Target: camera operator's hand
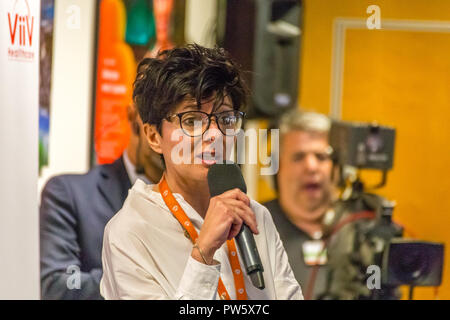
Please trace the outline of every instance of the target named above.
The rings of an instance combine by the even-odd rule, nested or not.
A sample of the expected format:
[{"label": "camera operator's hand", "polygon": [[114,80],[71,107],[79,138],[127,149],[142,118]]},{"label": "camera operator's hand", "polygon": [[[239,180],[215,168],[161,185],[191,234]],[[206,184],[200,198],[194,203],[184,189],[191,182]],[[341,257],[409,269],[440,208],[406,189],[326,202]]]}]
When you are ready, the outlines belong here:
[{"label": "camera operator's hand", "polygon": [[[247,195],[237,188],[227,191],[220,195],[211,198],[204,222],[197,240],[197,244],[202,252],[208,264],[212,264],[214,254],[223,244],[226,240],[230,240],[236,236],[244,223],[250,228],[253,233],[258,234],[257,224],[255,215],[250,206],[250,200]],[[194,248],[192,252],[192,257],[201,262],[204,262],[199,252]]]}]

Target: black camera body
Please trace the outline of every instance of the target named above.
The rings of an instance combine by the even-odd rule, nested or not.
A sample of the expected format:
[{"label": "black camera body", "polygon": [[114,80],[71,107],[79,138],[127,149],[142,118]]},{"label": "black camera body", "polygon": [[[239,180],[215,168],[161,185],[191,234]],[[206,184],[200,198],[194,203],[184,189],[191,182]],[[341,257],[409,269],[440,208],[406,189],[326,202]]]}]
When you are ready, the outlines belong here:
[{"label": "black camera body", "polygon": [[335,153],[335,159],[338,164],[352,166],[357,168],[366,169],[389,170],[393,167],[395,136],[395,128],[384,126],[380,126],[376,124],[356,123],[340,121],[333,121],[331,127],[329,136],[331,145]]},{"label": "black camera body", "polygon": [[[321,299],[400,299],[399,289],[399,285],[420,286],[440,286],[442,279],[444,244],[403,238],[403,228],[391,220],[395,203],[375,194],[366,192],[364,184],[358,176],[351,183],[351,189],[334,204],[335,218],[325,229],[328,233],[327,248],[329,259],[329,273],[326,292],[322,295]],[[333,150],[333,162],[343,171],[344,166],[356,167],[356,169],[374,169],[383,171],[383,180],[377,187],[383,186],[386,182],[387,171],[393,167],[395,132],[394,128],[370,124],[333,121],[330,132],[330,143]]]}]

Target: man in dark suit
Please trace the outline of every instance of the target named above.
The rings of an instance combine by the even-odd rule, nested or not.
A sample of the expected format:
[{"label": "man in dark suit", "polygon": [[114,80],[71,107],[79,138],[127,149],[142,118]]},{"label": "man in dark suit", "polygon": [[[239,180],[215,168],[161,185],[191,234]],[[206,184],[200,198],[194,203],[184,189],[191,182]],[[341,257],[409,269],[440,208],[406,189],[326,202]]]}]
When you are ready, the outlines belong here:
[{"label": "man in dark suit", "polygon": [[48,181],[41,195],[40,218],[41,294],[43,299],[102,299],[99,290],[99,285],[102,274],[101,254],[104,228],[108,221],[121,208],[130,188],[138,178],[149,183],[157,183],[161,177],[162,167],[158,155],[149,148],[146,143],[141,143],[143,136],[142,123],[135,108],[130,106],[127,111],[132,130],[129,144],[123,155],[112,164],[96,166],[84,175],[62,175],[54,177]]}]

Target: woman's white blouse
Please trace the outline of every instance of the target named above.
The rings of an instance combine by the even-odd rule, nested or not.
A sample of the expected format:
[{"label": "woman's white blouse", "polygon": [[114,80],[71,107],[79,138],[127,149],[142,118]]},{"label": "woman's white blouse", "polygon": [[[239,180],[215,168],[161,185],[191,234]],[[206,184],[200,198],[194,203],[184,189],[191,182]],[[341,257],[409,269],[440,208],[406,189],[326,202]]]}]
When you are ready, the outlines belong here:
[{"label": "woman's white blouse", "polygon": [[[226,243],[213,256],[220,264],[210,266],[200,263],[191,257],[192,243],[185,235],[184,230],[165,204],[160,193],[153,191],[153,185],[148,185],[138,179],[130,191],[122,208],[109,222],[105,228],[102,253],[103,273],[100,285],[101,294],[106,299],[219,299],[217,292],[218,281],[220,276],[231,298],[236,299],[234,279],[227,253]],[[239,259],[244,276],[248,299],[303,299],[302,291],[292,272],[287,256],[268,209],[251,199],[251,207],[255,214],[258,225],[259,235],[254,235],[264,270],[265,289],[261,290],[253,286],[250,279],[245,273],[243,262],[239,255]],[[183,198],[180,194],[173,194],[199,233],[204,220]]]}]

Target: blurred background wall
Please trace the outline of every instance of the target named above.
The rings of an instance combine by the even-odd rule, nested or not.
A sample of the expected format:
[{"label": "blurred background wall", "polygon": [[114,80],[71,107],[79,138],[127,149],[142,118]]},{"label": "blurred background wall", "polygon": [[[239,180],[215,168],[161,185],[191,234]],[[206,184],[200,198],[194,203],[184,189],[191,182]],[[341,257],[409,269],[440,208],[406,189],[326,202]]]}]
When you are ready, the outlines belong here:
[{"label": "blurred background wall", "polygon": [[[304,5],[304,22],[301,55],[299,101],[302,108],[322,112],[345,120],[372,121],[393,126],[397,129],[394,168],[389,174],[387,185],[379,193],[398,202],[394,214],[394,219],[406,227],[406,235],[433,241],[450,242],[450,198],[448,194],[450,187],[448,168],[450,161],[450,150],[448,143],[450,136],[449,122],[450,116],[450,60],[448,56],[450,49],[450,2],[445,0],[423,1],[419,0],[373,1],[349,0],[305,0]],[[367,7],[374,4],[380,6],[381,20],[381,30],[370,30],[366,29]],[[443,284],[439,292],[439,298],[450,299],[450,253],[447,245],[445,256]],[[417,288],[415,294],[416,299],[430,299],[435,295],[432,288]],[[363,176],[369,184],[379,178],[370,173]]]}]

